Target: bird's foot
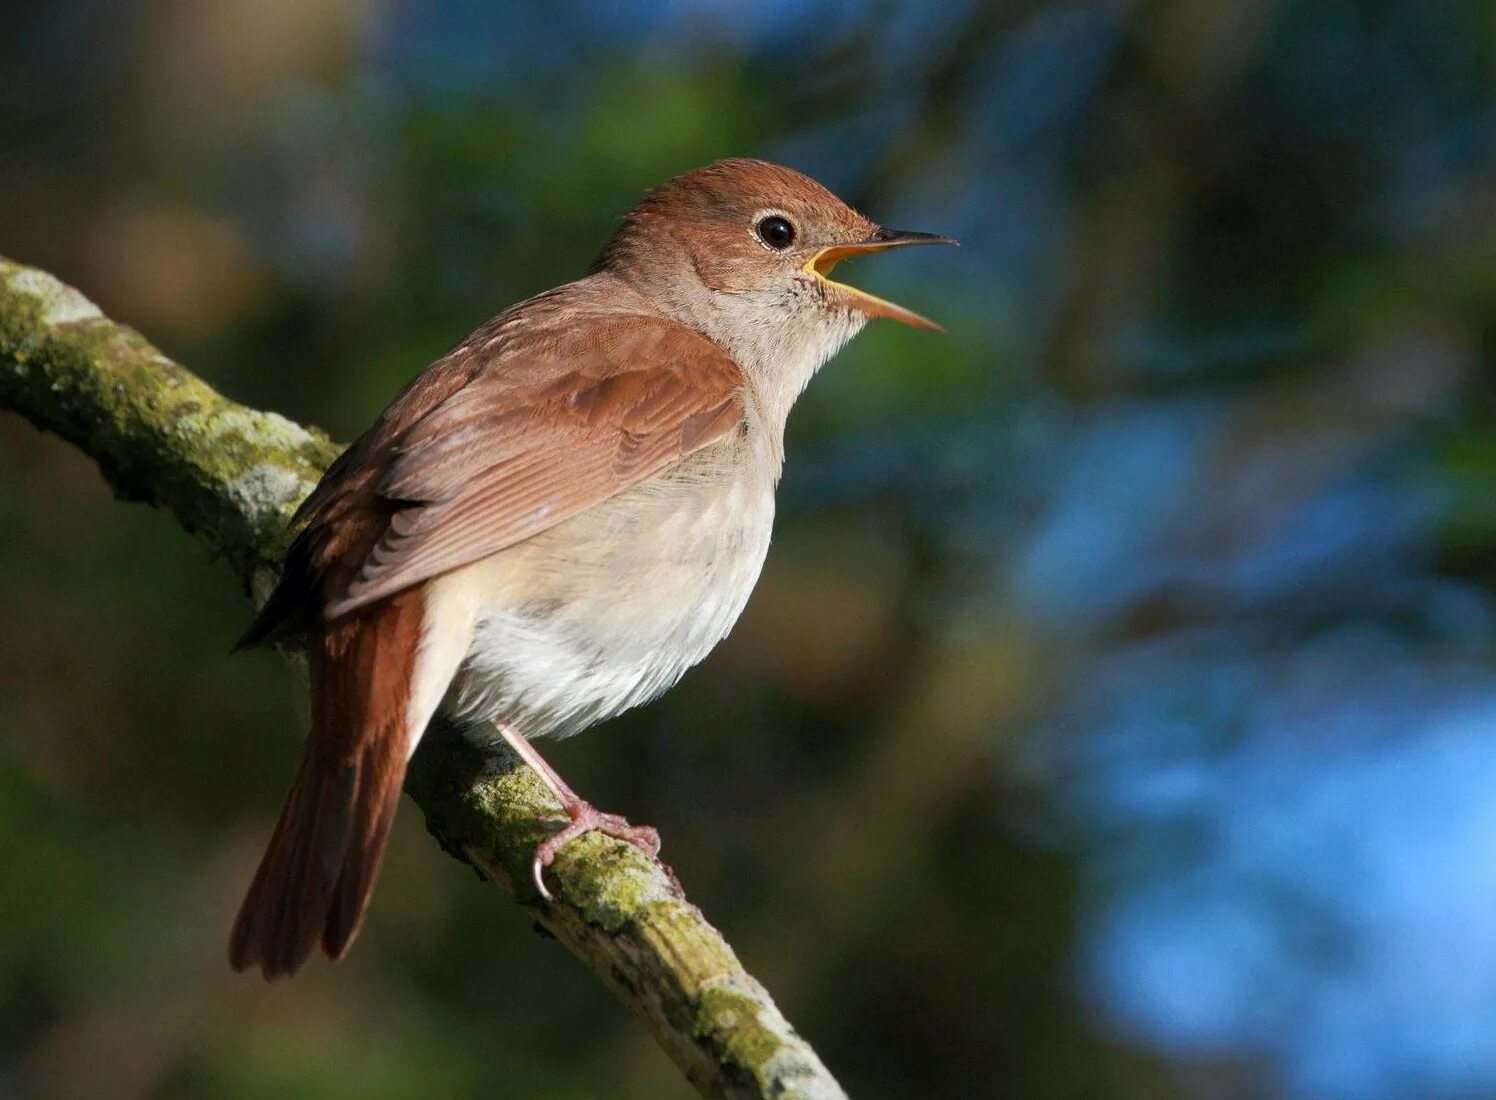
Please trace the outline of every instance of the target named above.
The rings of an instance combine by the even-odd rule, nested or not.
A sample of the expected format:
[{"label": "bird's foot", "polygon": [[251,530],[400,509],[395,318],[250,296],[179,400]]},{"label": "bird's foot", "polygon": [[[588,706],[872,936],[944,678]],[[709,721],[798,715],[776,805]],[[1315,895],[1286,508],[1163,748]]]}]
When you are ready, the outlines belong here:
[{"label": "bird's foot", "polygon": [[594,831],[634,845],[651,858],[657,857],[660,847],[659,833],[652,827],[633,825],[620,815],[601,812],[584,800],[578,799],[563,806],[570,819],[569,823],[542,841],[536,849],[532,862],[532,878],[540,896],[549,902],[553,897],[543,881],[543,872],[554,860],[562,848],[576,838]]}]

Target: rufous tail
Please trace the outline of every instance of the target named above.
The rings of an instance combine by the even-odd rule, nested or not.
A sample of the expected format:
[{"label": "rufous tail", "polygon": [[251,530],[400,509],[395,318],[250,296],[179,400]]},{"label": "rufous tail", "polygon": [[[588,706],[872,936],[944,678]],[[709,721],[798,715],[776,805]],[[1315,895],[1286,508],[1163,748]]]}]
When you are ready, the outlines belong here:
[{"label": "rufous tail", "polygon": [[231,935],[229,957],[235,971],[259,966],[267,980],[294,973],[318,944],[331,959],[342,958],[357,935],[373,889],[402,788],[410,740],[406,720],[412,673],[419,642],[420,605],[417,593],[400,593],[320,629],[311,641],[312,727],[294,782],[268,846],[241,907]]}]

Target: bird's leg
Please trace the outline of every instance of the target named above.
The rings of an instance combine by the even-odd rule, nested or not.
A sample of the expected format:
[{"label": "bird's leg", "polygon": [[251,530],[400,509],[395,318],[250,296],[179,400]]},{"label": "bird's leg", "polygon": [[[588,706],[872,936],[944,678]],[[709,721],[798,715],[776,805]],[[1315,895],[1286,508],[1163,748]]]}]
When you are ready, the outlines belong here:
[{"label": "bird's leg", "polygon": [[533,769],[560,803],[570,820],[566,826],[546,838],[537,848],[532,861],[532,877],[538,893],[549,902],[553,897],[543,882],[543,871],[568,842],[588,832],[596,831],[634,845],[653,859],[661,847],[657,831],[653,827],[632,825],[620,815],[601,812],[575,793],[564,780],[517,729],[508,722],[497,720],[495,725],[503,739],[520,758]]}]

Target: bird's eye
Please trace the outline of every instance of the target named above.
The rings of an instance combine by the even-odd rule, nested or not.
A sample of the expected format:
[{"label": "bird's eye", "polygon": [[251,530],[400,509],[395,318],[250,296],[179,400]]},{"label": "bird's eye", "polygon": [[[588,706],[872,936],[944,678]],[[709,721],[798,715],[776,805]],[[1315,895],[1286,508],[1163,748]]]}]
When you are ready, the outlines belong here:
[{"label": "bird's eye", "polygon": [[776,250],[784,250],[792,244],[796,235],[795,227],[783,216],[771,215],[760,220],[755,227],[757,235],[767,245]]}]

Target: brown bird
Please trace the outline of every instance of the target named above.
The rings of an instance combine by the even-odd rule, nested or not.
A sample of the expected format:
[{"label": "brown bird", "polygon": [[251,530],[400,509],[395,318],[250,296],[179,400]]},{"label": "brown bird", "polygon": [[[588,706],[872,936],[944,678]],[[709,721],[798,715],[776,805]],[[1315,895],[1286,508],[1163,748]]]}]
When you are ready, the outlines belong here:
[{"label": "brown bird", "polygon": [[567,735],[658,696],[725,637],[743,609],[767,554],[789,409],[817,370],[874,316],[938,329],[916,313],[829,279],[833,265],[850,256],[909,245],[956,243],[943,236],[881,229],[805,175],[768,162],[735,158],[684,174],[651,191],[625,218],[584,278],[524,301],[488,322],[418,376],[329,470],[292,521],[303,525],[287,554],[281,580],[240,645],[302,637],[310,658],[311,728],[297,775],[231,934],[230,961],[237,971],[258,965],[267,979],[296,971],[317,944],[334,960],[347,952],[367,908],[411,754],[438,708],[466,724],[492,724],[554,792],[571,823],[542,842],[532,862],[536,889],[548,898],[542,871],[567,841],[594,829],[658,852],[655,831],[597,811],[569,788],[526,739]]}]

